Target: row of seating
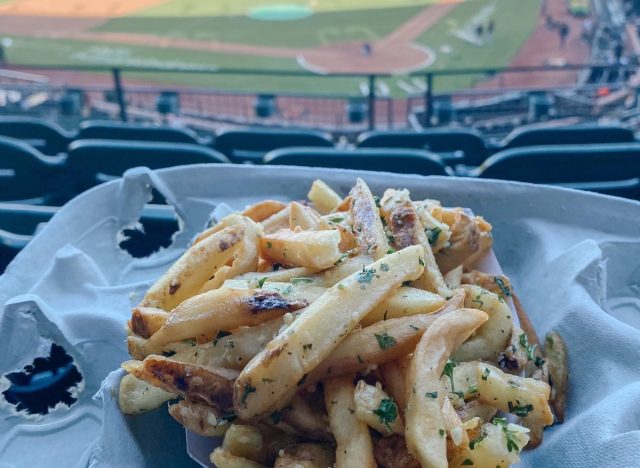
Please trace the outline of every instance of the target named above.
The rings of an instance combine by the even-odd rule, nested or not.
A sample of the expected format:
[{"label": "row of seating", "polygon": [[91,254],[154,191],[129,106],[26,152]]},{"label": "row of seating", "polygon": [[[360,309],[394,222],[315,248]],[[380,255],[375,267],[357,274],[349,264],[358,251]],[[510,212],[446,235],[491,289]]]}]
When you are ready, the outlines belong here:
[{"label": "row of seating", "polygon": [[[147,126],[108,121],[84,121],[76,133],[67,132],[56,125],[40,119],[21,117],[0,117],[0,135],[20,139],[40,150],[43,154],[52,156],[66,152],[71,143],[78,140],[95,139],[160,142],[199,145],[217,150],[233,162],[240,163],[246,162],[260,163],[267,152],[280,148],[296,146],[331,148],[335,146],[331,136],[322,132],[301,130],[252,128],[223,130],[206,138],[200,137],[190,130],[167,127]],[[491,154],[508,149],[530,146],[545,145],[625,143],[636,142],[633,132],[626,128],[611,126],[582,125],[578,126],[542,128],[521,128],[515,131],[504,140],[496,143],[486,142],[482,135],[470,129],[452,128],[433,128],[418,132],[402,131],[374,131],[361,134],[354,144],[360,148],[401,148],[426,150],[436,153],[450,166],[462,165],[474,167],[483,163]]]},{"label": "row of seating", "polygon": [[[345,149],[302,147],[283,148],[266,153],[263,164],[327,167],[428,175],[454,175],[560,185],[631,198],[640,199],[638,192],[640,176],[640,143],[613,143],[597,145],[558,145],[525,147],[506,150],[493,155],[477,168],[452,170],[439,155],[425,150],[396,148],[367,148]],[[212,163],[230,163],[224,155],[212,149],[193,144],[137,142],[98,140],[78,140],[69,145],[68,155],[53,157],[43,155],[28,145],[15,139],[0,137],[0,200],[45,205],[60,205],[76,195],[96,185],[120,176],[129,168],[143,166],[153,169],[189,164]]]}]

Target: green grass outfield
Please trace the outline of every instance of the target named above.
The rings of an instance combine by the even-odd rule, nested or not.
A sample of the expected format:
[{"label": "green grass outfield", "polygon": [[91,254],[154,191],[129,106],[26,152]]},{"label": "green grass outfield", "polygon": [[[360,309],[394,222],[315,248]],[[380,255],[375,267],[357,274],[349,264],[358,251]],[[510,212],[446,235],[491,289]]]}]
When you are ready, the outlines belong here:
[{"label": "green grass outfield", "polygon": [[[541,0],[471,0],[457,6],[437,24],[418,38],[417,42],[437,52],[437,59],[429,69],[437,70],[455,68],[484,67],[505,67],[530,34],[536,23]],[[12,36],[14,43],[7,51],[9,62],[34,65],[101,65],[130,67],[189,68],[202,68],[206,67],[293,70],[301,70],[294,59],[276,58],[145,46],[141,46],[19,36]],[[130,76],[158,83],[191,85],[250,91],[336,93],[358,95],[360,79],[317,77],[289,78],[258,76],[199,75],[180,73],[128,74],[124,77]],[[488,14],[495,19],[496,27],[493,43],[480,47],[459,38],[456,34],[472,26],[476,20]],[[446,91],[467,87],[482,78],[477,76],[437,78],[435,91]],[[272,39],[263,38],[259,43],[266,44],[283,38],[280,29],[283,22],[264,22],[247,19],[249,25],[256,23],[268,23],[269,29],[265,29],[263,34],[272,34]],[[343,16],[343,25],[362,26],[363,12],[334,12],[325,13]],[[404,95],[402,83],[408,81],[405,76],[384,79],[394,97]],[[373,10],[376,14],[413,9],[418,12],[419,7],[404,6],[400,8]],[[303,38],[291,37],[286,45],[299,46]],[[155,8],[167,8],[177,2],[186,3],[194,0],[176,0]],[[299,36],[312,36],[312,32],[307,28],[301,28]],[[248,31],[248,40],[256,40],[250,27]],[[364,0],[352,0],[351,4],[364,3]],[[222,3],[233,5],[232,0],[223,0]],[[385,0],[371,0],[377,5]],[[291,25],[305,20],[290,21]],[[241,34],[241,30],[231,32]],[[131,20],[124,18],[117,21]]]}]

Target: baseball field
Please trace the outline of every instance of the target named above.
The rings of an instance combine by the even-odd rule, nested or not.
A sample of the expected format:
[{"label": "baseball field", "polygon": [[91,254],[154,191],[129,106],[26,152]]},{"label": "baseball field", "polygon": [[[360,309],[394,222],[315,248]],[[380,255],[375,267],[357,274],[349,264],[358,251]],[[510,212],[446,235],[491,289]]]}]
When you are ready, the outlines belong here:
[{"label": "baseball field", "polygon": [[[361,90],[362,78],[319,78],[319,74],[344,73],[387,73],[393,75],[381,82],[380,92],[396,96],[418,91],[421,85],[406,73],[434,69],[507,66],[530,38],[539,21],[541,0],[171,0],[56,0],[0,0],[0,37],[9,63],[35,65],[98,65],[158,68],[156,73],[127,73],[127,77],[153,82],[216,87],[224,89],[358,94]],[[307,70],[311,76],[302,78],[236,75],[228,76],[179,73],[174,70],[211,69],[217,68]],[[442,90],[466,87],[485,77],[479,76],[461,76],[439,81],[438,88]]]}]

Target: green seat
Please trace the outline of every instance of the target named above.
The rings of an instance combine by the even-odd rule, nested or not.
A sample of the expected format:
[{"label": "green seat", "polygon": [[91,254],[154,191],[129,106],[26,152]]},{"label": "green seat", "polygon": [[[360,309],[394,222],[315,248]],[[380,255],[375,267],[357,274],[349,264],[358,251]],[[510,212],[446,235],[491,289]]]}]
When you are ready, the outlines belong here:
[{"label": "green seat", "polygon": [[468,166],[478,166],[485,160],[488,154],[484,141],[481,135],[475,131],[463,129],[435,128],[417,132],[403,131],[372,131],[361,134],[357,140],[357,147],[362,148],[384,147],[389,148],[410,148],[427,150],[439,154],[447,164],[452,165],[462,164]]},{"label": "green seat", "polygon": [[30,145],[44,154],[53,156],[65,152],[68,145],[74,136],[62,128],[55,124],[38,118],[15,116],[8,116],[6,117],[0,117],[0,135],[14,138],[22,141]]},{"label": "green seat", "polygon": [[45,156],[29,145],[16,139],[7,137],[0,137],[0,201],[8,201],[37,204],[52,204],[56,198],[59,187],[58,177],[61,169],[60,159]]},{"label": "green seat", "polygon": [[179,129],[171,127],[159,126],[146,126],[114,121],[85,121],[80,126],[76,139],[80,140],[91,139],[116,140],[161,142],[195,144],[200,144],[204,143],[199,139],[195,133],[187,129]]},{"label": "green seat", "polygon": [[502,179],[534,183],[557,185],[630,198],[637,198],[640,193],[640,143],[615,143],[596,145],[568,145],[534,146],[511,149],[500,152],[490,157],[476,170],[470,174],[482,178]]},{"label": "green seat", "polygon": [[134,141],[96,140],[76,140],[70,145],[66,164],[68,184],[71,191],[70,195],[76,195],[96,185],[122,176],[125,171],[132,168],[142,166],[154,169],[183,165],[197,164],[228,163],[228,159],[216,151],[201,145],[173,143],[157,143]]},{"label": "green seat", "polygon": [[507,149],[527,146],[550,145],[589,144],[624,143],[635,142],[635,138],[633,133],[630,129],[615,126],[599,125],[578,125],[574,126],[537,128],[524,128],[516,129],[504,139],[501,145],[503,149]]},{"label": "green seat", "polygon": [[240,163],[245,162],[260,163],[265,155],[270,151],[281,148],[290,147],[334,147],[329,135],[321,132],[297,130],[245,129],[233,130],[223,130],[216,135],[215,148],[227,156],[231,161]]},{"label": "green seat", "polygon": [[432,153],[423,150],[391,149],[367,149],[341,150],[325,148],[316,148],[294,147],[280,149],[269,152],[264,159],[264,164],[338,168],[346,169],[393,172],[398,173],[428,175],[449,175],[440,157]]}]

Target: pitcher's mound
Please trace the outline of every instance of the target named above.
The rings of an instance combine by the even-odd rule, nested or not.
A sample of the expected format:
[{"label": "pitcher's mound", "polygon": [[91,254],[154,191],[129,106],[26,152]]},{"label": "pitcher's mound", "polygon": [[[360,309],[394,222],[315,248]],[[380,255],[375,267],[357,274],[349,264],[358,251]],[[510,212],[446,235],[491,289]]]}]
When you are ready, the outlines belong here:
[{"label": "pitcher's mound", "polygon": [[308,70],[319,74],[340,73],[360,73],[364,74],[375,73],[387,73],[394,74],[411,72],[429,66],[435,59],[435,53],[428,48],[412,44],[400,43],[394,43],[381,45],[374,43],[369,44],[359,41],[355,42],[340,43],[318,48],[305,52],[297,57],[299,65]]}]

